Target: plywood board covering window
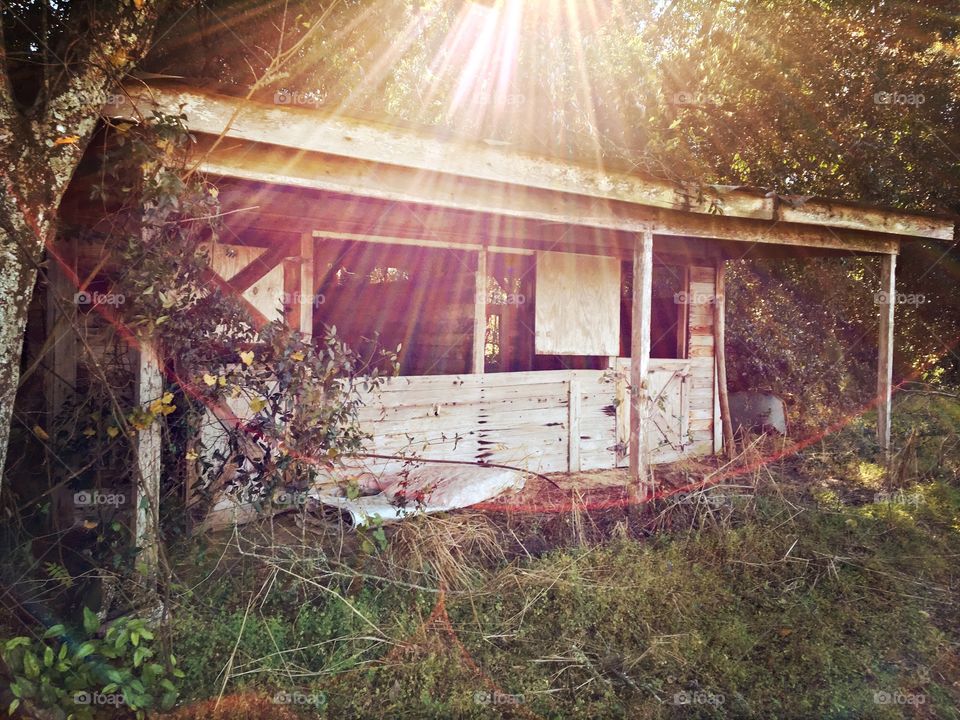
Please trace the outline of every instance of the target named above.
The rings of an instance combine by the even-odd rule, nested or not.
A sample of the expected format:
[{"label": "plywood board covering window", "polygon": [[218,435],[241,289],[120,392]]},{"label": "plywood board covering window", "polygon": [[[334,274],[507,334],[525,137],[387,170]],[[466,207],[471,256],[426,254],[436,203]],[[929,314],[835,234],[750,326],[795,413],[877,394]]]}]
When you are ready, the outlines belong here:
[{"label": "plywood board covering window", "polygon": [[539,252],[537,256],[536,281],[535,346],[536,354],[577,355],[600,355],[615,356],[619,353],[620,295],[620,261],[616,258],[567,253]]}]

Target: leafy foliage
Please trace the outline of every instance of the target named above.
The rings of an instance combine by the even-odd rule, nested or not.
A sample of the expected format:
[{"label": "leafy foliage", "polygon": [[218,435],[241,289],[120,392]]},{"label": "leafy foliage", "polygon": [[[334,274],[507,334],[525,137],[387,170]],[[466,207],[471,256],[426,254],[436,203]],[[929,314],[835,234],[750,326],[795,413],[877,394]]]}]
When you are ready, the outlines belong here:
[{"label": "leafy foliage", "polygon": [[244,408],[242,423],[227,429],[225,447],[213,451],[214,462],[204,462],[203,474],[211,484],[231,467],[234,471],[226,483],[245,499],[266,499],[282,484],[286,489],[306,490],[320,473],[338,465],[342,456],[361,452],[368,435],[360,429],[357,417],[365,393],[379,386],[384,379],[383,366],[396,368],[396,357],[385,353],[375,362],[366,362],[335,337],[335,328],[329,328],[325,337],[312,343],[280,323],[271,323],[258,332],[258,343],[238,352],[236,362],[203,373],[195,382],[205,403],[227,403]]},{"label": "leafy foliage", "polygon": [[101,633],[101,623],[96,614],[84,607],[82,632],[72,632],[60,624],[47,629],[40,641],[21,636],[4,641],[2,653],[3,661],[14,675],[10,687],[14,697],[7,711],[12,715],[20,707],[28,716],[36,711],[56,708],[79,720],[104,716],[105,712],[125,713],[131,711],[139,718],[145,717],[148,710],[171,709],[179,694],[173,679],[184,678],[184,673],[176,667],[176,657],[158,655],[153,631],[144,620],[125,616],[113,622]]}]

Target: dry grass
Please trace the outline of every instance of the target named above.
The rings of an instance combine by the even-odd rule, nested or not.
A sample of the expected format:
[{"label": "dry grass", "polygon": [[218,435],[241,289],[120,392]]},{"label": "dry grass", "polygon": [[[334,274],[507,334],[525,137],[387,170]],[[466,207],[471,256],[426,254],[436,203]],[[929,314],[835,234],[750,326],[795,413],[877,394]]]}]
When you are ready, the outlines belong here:
[{"label": "dry grass", "polygon": [[481,574],[478,566],[491,567],[505,560],[502,540],[497,528],[485,514],[479,512],[461,511],[456,513],[418,517],[396,524],[391,528],[390,539],[383,559],[390,569],[403,575],[413,574],[420,580],[430,580],[451,591],[464,590],[472,586]]}]

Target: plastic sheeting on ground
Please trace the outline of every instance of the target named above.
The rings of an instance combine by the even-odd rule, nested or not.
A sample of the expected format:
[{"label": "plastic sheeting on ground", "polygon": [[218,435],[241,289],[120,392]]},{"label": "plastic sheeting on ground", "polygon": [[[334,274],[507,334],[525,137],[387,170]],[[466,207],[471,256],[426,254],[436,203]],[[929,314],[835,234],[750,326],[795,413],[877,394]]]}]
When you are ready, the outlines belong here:
[{"label": "plastic sheeting on ground", "polygon": [[471,506],[494,498],[508,491],[518,492],[523,489],[526,475],[523,471],[488,467],[477,465],[421,464],[397,473],[378,478],[379,493],[349,499],[336,486],[325,486],[302,493],[275,493],[274,504],[266,506],[238,500],[230,494],[220,495],[205,519],[194,531],[199,532],[250,522],[264,516],[263,507],[270,507],[272,515],[296,509],[303,503],[285,504],[283,500],[287,495],[305,497],[324,506],[335,508],[345,514],[354,527],[364,526],[378,519],[384,522],[396,521],[418,514],[442,512]]},{"label": "plastic sheeting on ground", "polygon": [[398,474],[381,478],[381,493],[352,499],[322,491],[311,492],[310,496],[322,504],[335,507],[347,513],[353,526],[364,526],[376,519],[386,522],[400,520],[415,514],[442,512],[471,506],[494,498],[508,491],[519,491],[524,487],[525,473],[520,471],[480,466],[452,465],[421,465]]}]

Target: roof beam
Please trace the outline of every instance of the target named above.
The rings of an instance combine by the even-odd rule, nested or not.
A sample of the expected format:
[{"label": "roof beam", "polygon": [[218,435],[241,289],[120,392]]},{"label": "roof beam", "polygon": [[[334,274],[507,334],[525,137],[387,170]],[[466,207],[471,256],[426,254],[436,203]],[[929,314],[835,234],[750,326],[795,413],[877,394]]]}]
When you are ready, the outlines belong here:
[{"label": "roof beam", "polygon": [[[224,141],[214,149],[210,137],[198,139],[198,151],[205,154],[202,169],[212,174],[266,183],[404,203],[416,203],[465,212],[464,218],[474,213],[486,213],[565,226],[573,225],[632,233],[652,230],[655,234],[728,240],[742,243],[786,245],[883,254],[897,253],[901,237],[880,233],[804,225],[792,222],[749,219],[666,210],[625,203],[599,200],[580,195],[488,182],[341,157],[316,155],[268,145],[258,145],[232,140]],[[273,212],[263,201],[269,194],[252,193],[242,204],[254,218],[260,212]],[[309,217],[312,212],[308,202],[299,201],[297,215]],[[473,232],[469,223],[460,232]]]},{"label": "roof beam", "polygon": [[321,154],[495,183],[562,193],[579,194],[597,201],[628,204],[705,216],[718,211],[729,217],[806,224],[938,239],[953,239],[953,219],[812,199],[794,205],[745,189],[673,183],[543,158],[477,142],[433,137],[409,129],[339,116],[307,108],[273,105],[230,96],[214,94],[186,86],[157,85],[149,87],[133,84],[122,104],[104,108],[104,115],[136,118],[148,116],[155,108],[186,113],[191,131],[259,143],[267,143],[301,153]]}]

